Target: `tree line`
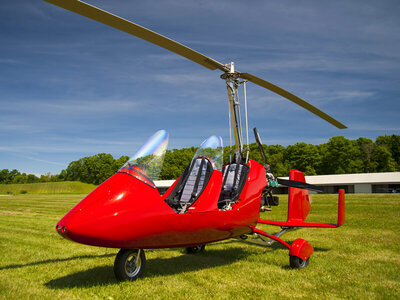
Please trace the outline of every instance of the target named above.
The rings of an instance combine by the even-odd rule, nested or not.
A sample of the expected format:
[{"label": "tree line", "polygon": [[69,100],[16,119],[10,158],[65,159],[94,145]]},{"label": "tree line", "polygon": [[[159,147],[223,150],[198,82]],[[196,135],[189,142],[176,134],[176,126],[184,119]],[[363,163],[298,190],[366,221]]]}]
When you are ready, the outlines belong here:
[{"label": "tree line", "polygon": [[[290,169],[297,169],[308,175],[315,175],[338,174],[387,172],[400,171],[400,135],[378,136],[375,141],[363,137],[353,140],[340,136],[331,137],[328,142],[318,145],[308,144],[303,142],[285,147],[280,145],[263,145],[272,172],[277,176],[288,176]],[[13,183],[28,183],[58,181],[78,181],[95,184],[99,184],[117,172],[130,157],[122,156],[115,160],[111,154],[101,153],[91,156],[82,158],[69,164],[67,168],[56,175],[46,174],[39,177],[31,174],[20,173],[16,170],[4,169],[0,171],[0,183],[6,184]],[[181,175],[184,170],[190,163],[197,148],[191,147],[181,149],[167,150],[160,176],[161,180],[175,179]],[[262,158],[257,145],[254,143],[249,145],[250,157],[263,164]],[[230,147],[224,147],[224,163],[229,163]]]}]

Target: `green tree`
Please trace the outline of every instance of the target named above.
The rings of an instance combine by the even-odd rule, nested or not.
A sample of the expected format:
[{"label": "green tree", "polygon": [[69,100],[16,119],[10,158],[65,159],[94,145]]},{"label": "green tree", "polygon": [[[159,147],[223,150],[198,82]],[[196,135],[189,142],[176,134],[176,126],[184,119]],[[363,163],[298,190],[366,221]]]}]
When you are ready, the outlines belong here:
[{"label": "green tree", "polygon": [[26,173],[22,173],[18,175],[17,175],[14,180],[14,183],[26,183],[27,178],[27,174]]},{"label": "green tree", "polygon": [[317,173],[316,171],[319,167],[322,161],[322,158],[316,146],[311,144],[307,144],[303,142],[301,143],[296,143],[295,145],[291,145],[286,148],[285,155],[285,160],[290,167],[290,169],[296,169],[303,172],[307,175],[316,175]]},{"label": "green tree", "polygon": [[378,164],[377,163],[374,159],[374,154],[376,150],[376,144],[370,139],[362,137],[356,140],[356,141],[360,150],[361,155],[360,159],[362,160],[363,164],[362,168],[362,172],[368,173],[372,172],[376,172]]},{"label": "green tree", "polygon": [[2,169],[0,172],[0,183],[4,184],[7,183],[7,182],[9,171],[8,169]]},{"label": "green tree", "polygon": [[[271,167],[271,171],[277,176],[287,176],[290,169],[297,169],[304,172],[308,175],[319,174],[339,174],[369,172],[388,172],[400,170],[400,135],[391,135],[389,136],[379,136],[374,143],[371,139],[361,137],[356,140],[350,140],[340,136],[332,137],[328,143],[317,145],[302,143],[297,143],[286,148],[280,145],[263,145],[267,160]],[[0,183],[4,184],[8,183],[47,182],[51,181],[68,180],[99,184],[114,174],[128,161],[129,157],[125,156],[115,159],[109,154],[101,153],[96,155],[85,157],[70,163],[67,168],[58,175],[53,175],[49,173],[38,178],[31,174],[21,173],[15,169],[11,171],[7,169],[0,170]],[[159,179],[175,179],[179,177],[190,163],[197,149],[196,147],[167,150]],[[249,144],[250,158],[264,164],[261,154],[256,143]],[[224,147],[224,164],[229,163],[230,148]]]},{"label": "green tree", "polygon": [[113,175],[118,170],[115,170],[115,161],[111,154],[101,153],[93,156],[87,157],[83,160],[82,166],[83,170],[82,178],[83,182],[92,183],[97,185],[101,183]]},{"label": "green tree", "polygon": [[396,169],[400,171],[400,135],[394,135],[388,136],[384,135],[386,136],[381,136],[377,137],[376,142],[377,146],[384,146],[391,152],[392,158],[393,158],[397,165]]},{"label": "green tree", "polygon": [[127,156],[121,156],[121,157],[116,160],[115,159],[115,164],[114,168],[116,171],[120,169],[129,159],[129,157]]},{"label": "green tree", "polygon": [[266,154],[269,165],[270,163],[271,170],[275,176],[288,176],[289,170],[290,172],[290,167],[286,161],[284,159],[286,148],[280,145],[270,145],[266,147]]},{"label": "green tree", "polygon": [[167,150],[164,158],[164,162],[162,170],[160,174],[160,180],[169,180],[178,178],[182,174],[186,167],[190,164],[195,153],[198,148],[192,147],[190,148],[177,149],[171,150]]},{"label": "green tree", "polygon": [[372,157],[374,161],[377,165],[377,171],[380,172],[392,172],[397,170],[396,162],[395,161],[392,156],[392,154],[387,147],[382,145],[382,146],[378,145],[372,156]]},{"label": "green tree", "polygon": [[21,173],[18,170],[14,169],[13,170],[9,172],[7,181],[9,182],[7,183],[13,183],[16,176],[17,176]]},{"label": "green tree", "polygon": [[62,173],[65,180],[74,181],[81,181],[81,176],[82,178],[81,172],[82,174],[83,169],[82,165],[83,159],[81,159],[77,161],[72,161],[68,166],[66,170],[61,172]]},{"label": "green tree", "polygon": [[26,178],[26,183],[34,183],[39,182],[39,178],[33,174],[28,174]]},{"label": "green tree", "polygon": [[66,170],[62,170],[59,175],[59,179],[60,181],[64,181],[68,180],[67,176],[67,172]]},{"label": "green tree", "polygon": [[120,159],[116,161],[111,154],[102,153],[91,156],[82,158],[76,161],[71,162],[68,166],[66,170],[61,172],[60,177],[65,180],[78,181],[95,184],[99,184],[107,179],[117,172],[119,168],[123,165],[122,161],[126,162],[127,158],[126,156],[120,157]]},{"label": "green tree", "polygon": [[362,167],[361,152],[356,142],[349,140],[342,136],[335,136],[330,139],[326,146],[319,148],[324,151],[322,154],[322,161],[321,174],[339,174],[354,173],[358,173],[362,172]]}]

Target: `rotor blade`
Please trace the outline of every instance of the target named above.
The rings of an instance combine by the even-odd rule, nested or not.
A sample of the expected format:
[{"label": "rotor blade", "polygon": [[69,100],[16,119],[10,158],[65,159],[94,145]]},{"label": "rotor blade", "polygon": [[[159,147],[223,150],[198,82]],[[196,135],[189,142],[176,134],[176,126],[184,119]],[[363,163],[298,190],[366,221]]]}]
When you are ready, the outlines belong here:
[{"label": "rotor blade", "polygon": [[226,66],[219,62],[183,45],[175,41],[150,30],[134,23],[117,16],[110,13],[78,0],[43,0],[45,1],[71,11],[97,21],[135,36],[180,55],[205,67],[212,70],[219,69],[225,72],[228,70]]},{"label": "rotor blade", "polygon": [[323,192],[323,188],[303,182],[293,180],[289,180],[278,178],[277,179],[278,183],[285,186],[297,188],[301,189],[305,189],[317,192]]},{"label": "rotor blade", "polygon": [[278,94],[299,105],[309,111],[320,117],[338,128],[343,129],[347,128],[346,126],[307,102],[287,91],[271,83],[253,75],[248,73],[241,73],[240,76],[241,78],[246,79],[277,94]]},{"label": "rotor blade", "polygon": [[253,128],[253,129],[257,145],[258,145],[260,151],[264,161],[264,164],[267,164],[267,160],[266,157],[262,144],[258,131],[256,127]]},{"label": "rotor blade", "polygon": [[[192,49],[164,36],[139,25],[112,14],[88,4],[77,0],[43,0],[76,13],[97,21],[135,36],[157,45],[170,51],[180,55],[209,69],[213,70],[218,69],[224,72],[230,72],[230,68],[223,64]],[[254,83],[270,90],[290,100],[306,109],[339,128],[343,129],[347,127],[312,105],[287,91],[269,82],[248,73],[239,73],[241,78],[246,79]]]}]

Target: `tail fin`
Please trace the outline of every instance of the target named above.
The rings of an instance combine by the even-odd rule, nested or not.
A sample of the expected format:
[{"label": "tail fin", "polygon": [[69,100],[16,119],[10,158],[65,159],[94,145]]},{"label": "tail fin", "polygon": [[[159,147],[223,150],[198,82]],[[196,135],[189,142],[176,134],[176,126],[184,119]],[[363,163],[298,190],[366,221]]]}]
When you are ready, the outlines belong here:
[{"label": "tail fin", "polygon": [[[345,220],[345,194],[344,190],[339,190],[338,211],[338,219],[337,224],[308,222],[304,222],[309,213],[311,209],[311,205],[308,192],[308,190],[291,187],[289,187],[288,213],[288,217],[286,222],[279,221],[265,220],[259,218],[258,223],[265,224],[274,225],[284,227],[315,227],[336,228],[344,224]],[[295,170],[291,170],[289,179],[301,182],[305,182],[305,177],[303,173],[299,171]]]},{"label": "tail fin", "polygon": [[[294,220],[299,221],[297,220],[304,221],[308,215],[311,209],[311,204],[309,199],[309,195],[308,190],[291,187],[289,187],[288,202],[288,217],[287,221],[289,222]],[[291,170],[290,172],[289,179],[298,181],[305,182],[305,178],[304,173],[297,170]]]},{"label": "tail fin", "polygon": [[338,220],[337,225],[338,227],[344,224],[345,222],[345,191],[344,189],[340,189],[339,192],[338,209]]}]

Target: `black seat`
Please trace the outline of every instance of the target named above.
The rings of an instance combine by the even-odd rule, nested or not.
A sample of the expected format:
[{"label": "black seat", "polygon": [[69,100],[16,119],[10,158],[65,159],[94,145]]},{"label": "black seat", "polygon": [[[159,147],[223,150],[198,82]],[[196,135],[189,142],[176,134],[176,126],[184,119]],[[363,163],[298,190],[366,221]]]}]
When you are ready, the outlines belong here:
[{"label": "black seat", "polygon": [[222,171],[223,175],[223,182],[220,197],[218,203],[218,208],[224,210],[228,210],[232,208],[232,204],[237,201],[244,186],[249,172],[250,167],[244,164],[240,164],[232,163],[224,166]]},{"label": "black seat", "polygon": [[174,188],[165,200],[167,204],[171,206],[176,212],[181,213],[185,213],[187,210],[197,199],[199,197],[206,186],[211,176],[213,169],[213,167],[208,157],[201,156],[195,159],[192,162],[186,169],[181,176]]}]

